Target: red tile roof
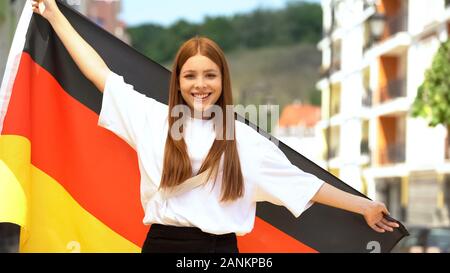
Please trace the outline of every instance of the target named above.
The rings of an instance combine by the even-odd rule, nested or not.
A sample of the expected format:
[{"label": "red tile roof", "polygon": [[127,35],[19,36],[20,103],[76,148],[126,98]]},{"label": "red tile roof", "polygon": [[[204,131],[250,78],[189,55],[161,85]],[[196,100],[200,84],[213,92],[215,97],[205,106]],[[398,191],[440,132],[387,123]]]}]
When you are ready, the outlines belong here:
[{"label": "red tile roof", "polygon": [[285,107],[282,112],[279,122],[279,127],[294,127],[300,125],[308,127],[314,127],[319,120],[320,122],[321,115],[321,111],[320,107],[315,106],[306,104],[292,104]]}]

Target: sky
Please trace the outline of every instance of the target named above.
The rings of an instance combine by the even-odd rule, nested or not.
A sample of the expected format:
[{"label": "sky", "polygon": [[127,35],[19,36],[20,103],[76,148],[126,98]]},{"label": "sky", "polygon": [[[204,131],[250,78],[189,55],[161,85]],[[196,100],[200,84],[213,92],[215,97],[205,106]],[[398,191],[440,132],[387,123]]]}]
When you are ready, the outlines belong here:
[{"label": "sky", "polygon": [[[182,18],[190,22],[197,23],[201,22],[205,16],[217,16],[221,15],[228,16],[238,13],[245,13],[250,12],[258,8],[269,8],[278,9],[282,8],[289,2],[294,0],[183,0],[165,0],[161,1],[151,0],[122,0],[122,11],[119,17],[129,26],[133,26],[145,23],[154,23],[167,26],[177,21]],[[308,2],[313,2],[320,3],[320,0],[308,0]]]}]

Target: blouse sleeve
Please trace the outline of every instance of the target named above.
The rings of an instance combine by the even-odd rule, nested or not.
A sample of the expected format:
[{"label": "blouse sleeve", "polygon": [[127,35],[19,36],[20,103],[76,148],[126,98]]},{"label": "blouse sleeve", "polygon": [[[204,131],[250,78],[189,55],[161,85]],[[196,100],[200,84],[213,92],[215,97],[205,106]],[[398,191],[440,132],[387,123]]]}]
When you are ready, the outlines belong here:
[{"label": "blouse sleeve", "polygon": [[260,176],[256,181],[255,202],[266,201],[278,205],[286,207],[295,217],[298,217],[314,203],[311,200],[321,187],[324,182],[315,176],[303,171],[291,163],[281,150],[271,141],[264,139],[261,145],[261,153]]},{"label": "blouse sleeve", "polygon": [[102,106],[98,121],[98,125],[111,131],[121,138],[134,148],[136,149],[136,145],[141,131],[145,124],[146,114],[153,109],[158,107],[160,103],[155,100],[135,91],[133,86],[125,83],[123,77],[118,75],[113,72],[110,72],[107,77],[105,88],[103,93]]}]

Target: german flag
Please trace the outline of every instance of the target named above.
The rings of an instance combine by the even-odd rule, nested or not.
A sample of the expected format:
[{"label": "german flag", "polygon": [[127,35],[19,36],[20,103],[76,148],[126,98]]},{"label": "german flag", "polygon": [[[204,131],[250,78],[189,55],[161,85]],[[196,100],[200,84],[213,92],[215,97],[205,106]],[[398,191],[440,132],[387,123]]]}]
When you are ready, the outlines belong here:
[{"label": "german flag", "polygon": [[[20,252],[139,252],[149,229],[141,223],[144,215],[140,200],[139,185],[140,177],[136,152],[126,143],[107,130],[97,126],[103,96],[91,82],[83,76],[46,20],[32,12],[27,3],[18,26],[0,92],[0,194],[0,221],[21,224]],[[297,219],[285,208],[267,203],[258,203],[257,216],[253,232],[238,239],[240,252],[389,252],[408,231],[402,226],[392,233],[377,233],[368,227],[362,216],[326,206],[315,204]],[[64,4],[58,3],[61,10],[81,36],[99,53],[111,69],[122,76],[138,90],[163,103],[168,101],[168,88],[170,73],[160,65],[142,55]],[[345,191],[363,196],[352,188],[312,162],[280,142],[280,148],[294,165]]]}]

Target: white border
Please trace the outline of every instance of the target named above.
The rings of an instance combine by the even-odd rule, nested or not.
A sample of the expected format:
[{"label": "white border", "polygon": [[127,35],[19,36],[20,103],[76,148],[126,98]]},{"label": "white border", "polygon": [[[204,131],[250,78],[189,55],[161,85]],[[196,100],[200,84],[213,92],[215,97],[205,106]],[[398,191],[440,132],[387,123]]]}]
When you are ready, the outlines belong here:
[{"label": "white border", "polygon": [[33,13],[30,0],[27,0],[25,3],[24,8],[17,27],[15,33],[13,41],[8,58],[6,67],[2,82],[0,88],[0,133],[2,132],[3,126],[4,121],[9,103],[14,83],[17,73],[21,59],[22,54],[26,39],[26,36]]}]

